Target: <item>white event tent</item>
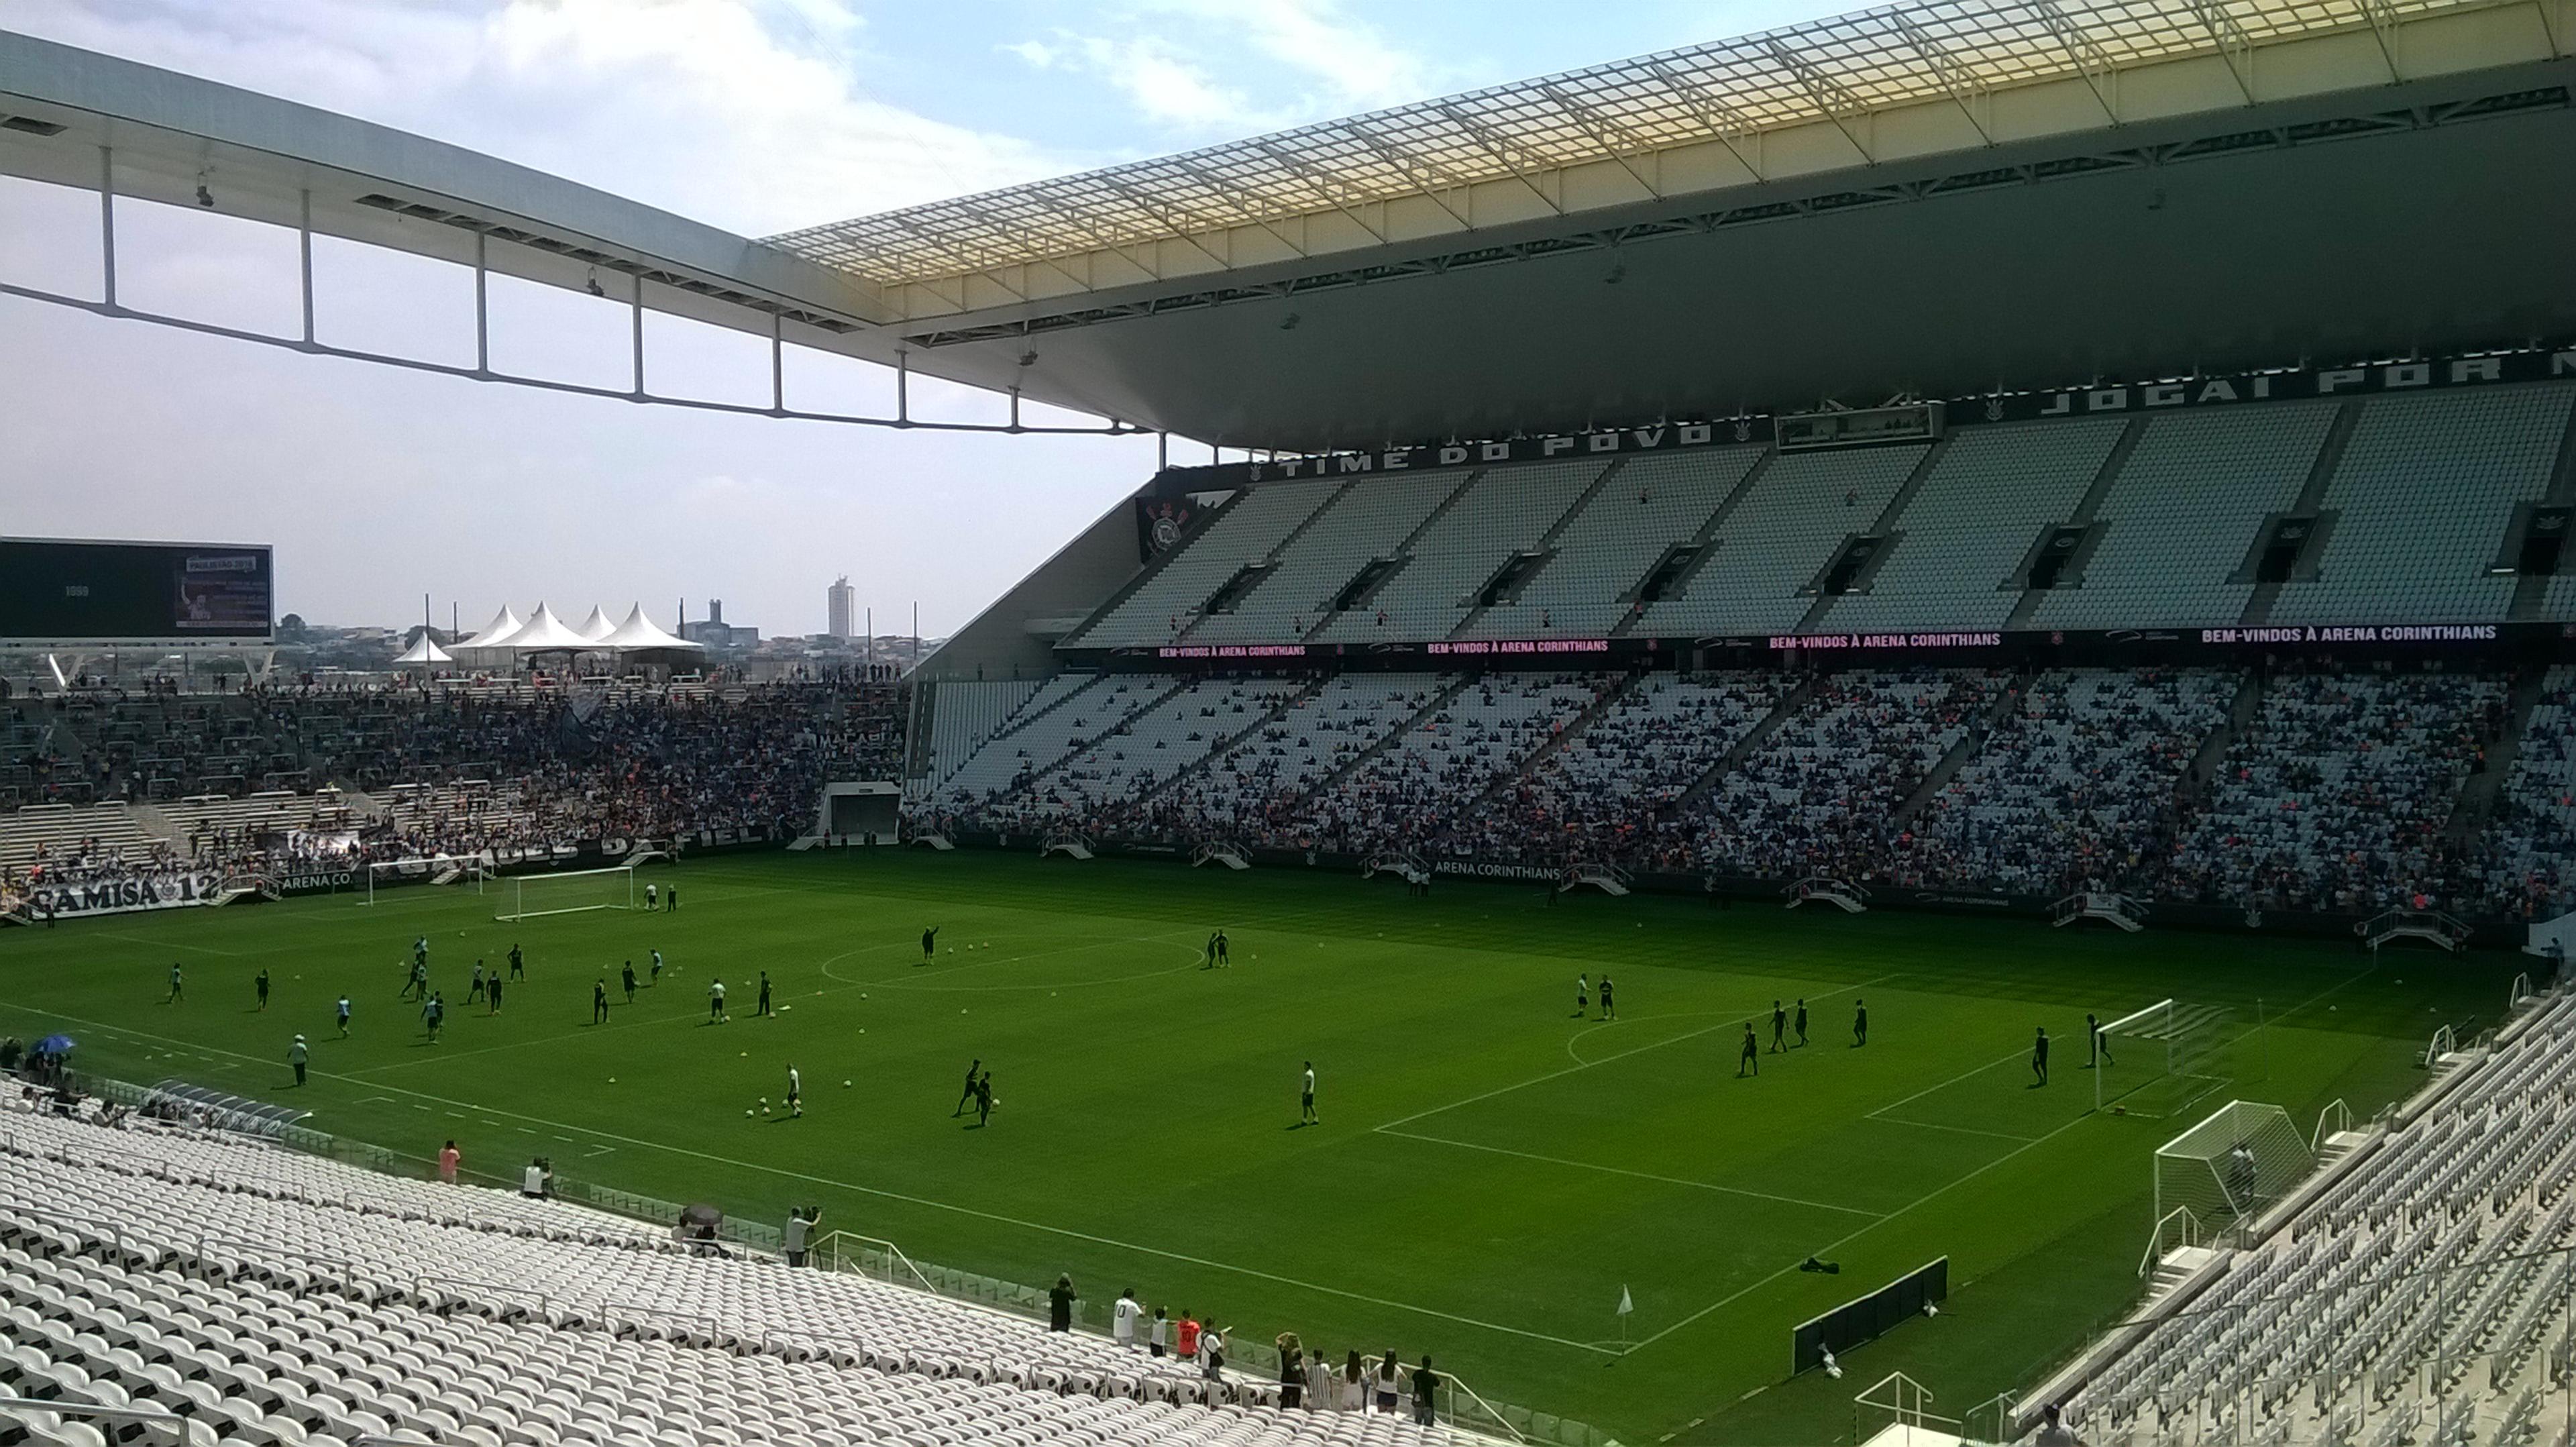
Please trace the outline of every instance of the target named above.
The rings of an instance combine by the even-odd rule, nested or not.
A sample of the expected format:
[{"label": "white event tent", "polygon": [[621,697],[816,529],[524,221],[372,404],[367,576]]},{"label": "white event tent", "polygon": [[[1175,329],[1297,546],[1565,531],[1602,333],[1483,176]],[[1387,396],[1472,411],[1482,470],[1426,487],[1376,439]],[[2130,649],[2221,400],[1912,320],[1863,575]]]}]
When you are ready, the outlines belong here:
[{"label": "white event tent", "polygon": [[436,644],[425,629],[415,644],[392,661],[396,667],[433,667],[452,663],[454,659],[450,653]]},{"label": "white event tent", "polygon": [[578,628],[567,624],[542,601],[524,621],[506,604],[484,630],[456,644],[452,652],[482,665],[506,665],[530,655],[559,653],[623,656],[641,654],[704,654],[704,645],[674,636],[656,626],[643,612],[640,603],[632,604],[623,622],[612,624],[604,607],[594,606]]}]

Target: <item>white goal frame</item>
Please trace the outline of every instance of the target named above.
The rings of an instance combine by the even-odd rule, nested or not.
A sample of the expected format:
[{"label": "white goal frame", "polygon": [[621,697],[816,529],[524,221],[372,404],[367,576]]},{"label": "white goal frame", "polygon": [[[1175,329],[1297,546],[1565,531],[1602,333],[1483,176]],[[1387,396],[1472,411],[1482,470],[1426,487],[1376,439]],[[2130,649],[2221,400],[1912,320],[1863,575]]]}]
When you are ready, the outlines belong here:
[{"label": "white goal frame", "polygon": [[[495,916],[496,921],[511,922],[547,916],[613,909],[634,910],[637,906],[636,866],[632,862],[611,867],[574,871],[537,871],[506,876],[503,882],[504,906]],[[596,902],[529,909],[526,900],[526,888],[530,883],[551,884],[575,880],[596,880],[605,886]],[[615,877],[623,877],[622,900]]]},{"label": "white goal frame", "polygon": [[366,882],[365,897],[356,903],[370,907],[377,903],[377,887],[380,876],[389,877],[399,873],[417,876],[425,883],[437,883],[441,875],[453,871],[455,876],[449,883],[462,884],[470,881],[478,894],[484,892],[490,869],[480,857],[436,856],[372,862],[363,866]]},{"label": "white goal frame", "polygon": [[[2093,1070],[2095,1110],[2158,1117],[2176,1116],[2232,1082],[2215,1068],[2220,1020],[2199,1011],[2186,1012],[2175,999],[2168,998],[2095,1027],[2103,1050],[2132,1054],[2131,1066],[2097,1062]],[[2127,1104],[2131,1097],[2159,1082],[2170,1082],[2179,1093],[2175,1098]],[[2138,1051],[2156,1052],[2160,1070],[2139,1070]],[[2095,1056],[2095,1041],[2086,1041],[2088,1060]]]},{"label": "white goal frame", "polygon": [[2155,1154],[2155,1204],[2160,1232],[2165,1220],[2178,1211],[2187,1213],[2205,1240],[2232,1236],[2241,1248],[2255,1225],[2314,1171],[2317,1156],[2284,1108],[2273,1104],[2232,1100],[2159,1148]]}]

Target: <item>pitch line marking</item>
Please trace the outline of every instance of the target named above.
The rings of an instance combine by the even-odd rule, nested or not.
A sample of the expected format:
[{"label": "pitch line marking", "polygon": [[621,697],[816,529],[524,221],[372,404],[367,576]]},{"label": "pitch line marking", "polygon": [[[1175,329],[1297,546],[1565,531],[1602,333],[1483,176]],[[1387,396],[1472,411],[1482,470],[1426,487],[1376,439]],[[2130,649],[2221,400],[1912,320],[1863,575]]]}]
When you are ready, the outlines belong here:
[{"label": "pitch line marking", "polygon": [[1901,1118],[1874,1111],[1862,1118],[1900,1127],[1935,1130],[2012,1141],[2029,1142],[2039,1138],[2019,1134]]},{"label": "pitch line marking", "polygon": [[[2085,1123],[2091,1116],[2088,1112],[2017,1148],[1926,1193],[1896,1211],[1810,1252],[1818,1256],[1831,1252],[1938,1197]],[[1796,1272],[1800,1268],[1792,1263],[1732,1293],[1636,1343],[1632,1350],[1641,1350],[1754,1292]]]},{"label": "pitch line marking", "polygon": [[[471,1056],[593,1038],[593,1031],[646,1028],[657,1025],[702,1023],[697,1015],[678,1015],[625,1023],[582,1027],[573,1031],[457,1051],[445,1051],[433,1057],[399,1060],[348,1072],[349,1079],[430,1064],[441,1064]],[[835,983],[835,988],[815,993],[843,993],[864,987],[937,991],[940,987],[915,985],[899,980],[893,983],[847,979],[832,972],[832,966],[862,954],[905,946],[899,943],[859,946],[822,959],[814,968]],[[1149,943],[1171,937],[1173,933],[1119,938],[1066,946],[999,962],[1008,963],[1089,948]],[[1179,972],[1191,967],[1184,965],[1167,970],[1115,980],[1053,985],[956,987],[957,992],[980,992],[996,990],[1083,988]]]},{"label": "pitch line marking", "polygon": [[[1277,1273],[1033,1221],[928,1198],[623,1135],[428,1094],[400,1086],[383,1087],[444,1105],[463,1105],[496,1116],[569,1130],[597,1139],[943,1211],[1027,1230],[1160,1258],[1499,1333],[1613,1357],[1621,1354],[1602,1346],[1309,1281]],[[68,1015],[54,1016],[79,1026],[168,1043],[182,1043]],[[317,1071],[320,1078],[372,1084],[349,1076]],[[513,1127],[521,1134],[541,1134],[525,1124]],[[260,1058],[226,1051],[244,1060],[263,1063]]]},{"label": "pitch line marking", "polygon": [[[1375,1129],[1385,1131],[1423,1119],[1649,1051],[1690,1040],[1728,1027],[1721,1023],[1562,1068],[1390,1121]],[[1888,980],[1897,979],[1902,972],[1895,972],[1808,998],[1826,999],[1875,987]]]},{"label": "pitch line marking", "polygon": [[1383,1126],[1374,1129],[1378,1134],[1506,1156],[1565,1167],[1588,1170],[1725,1194],[1756,1198],[1813,1209],[1883,1219],[1888,1213],[1663,1175],[1596,1163],[1549,1156],[1436,1136],[1426,1135]]},{"label": "pitch line marking", "polygon": [[166,948],[186,950],[229,958],[246,958],[250,955],[246,952],[218,949],[201,945],[176,941],[163,941],[119,932],[100,932],[100,937],[122,940],[155,948]]},{"label": "pitch line marking", "polygon": [[1873,1117],[1901,1107],[1923,1097],[2012,1062],[2026,1058],[2024,1052],[2017,1050],[2002,1057],[1931,1085],[1867,1113]]}]

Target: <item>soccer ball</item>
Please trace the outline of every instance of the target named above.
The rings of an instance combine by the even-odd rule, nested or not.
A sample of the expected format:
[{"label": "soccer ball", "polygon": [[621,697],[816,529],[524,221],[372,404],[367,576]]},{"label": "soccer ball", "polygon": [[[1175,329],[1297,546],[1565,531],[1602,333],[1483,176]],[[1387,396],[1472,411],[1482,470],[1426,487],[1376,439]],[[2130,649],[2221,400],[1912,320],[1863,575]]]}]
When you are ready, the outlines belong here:
[{"label": "soccer ball", "polygon": [[765,1097],[760,1099],[759,1106],[760,1113],[765,1115],[769,1113],[769,1104]]},{"label": "soccer ball", "polygon": [[754,1111],[747,1107],[744,1113],[747,1119],[748,1118],[754,1115]]},{"label": "soccer ball", "polygon": [[846,1089],[852,1087],[852,1081],[846,1079],[843,1083],[843,1087]]}]

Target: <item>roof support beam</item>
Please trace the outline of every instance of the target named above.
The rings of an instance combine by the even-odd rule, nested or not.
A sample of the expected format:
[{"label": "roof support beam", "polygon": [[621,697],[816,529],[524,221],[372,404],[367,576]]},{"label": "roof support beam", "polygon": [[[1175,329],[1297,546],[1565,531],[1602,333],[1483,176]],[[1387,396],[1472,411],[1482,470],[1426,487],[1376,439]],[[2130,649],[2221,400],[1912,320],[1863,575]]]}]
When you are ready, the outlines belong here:
[{"label": "roof support beam", "polygon": [[1562,217],[1565,208],[1547,194],[1513,157],[1508,141],[1486,124],[1451,104],[1444,102],[1434,107],[1440,114],[1464,131],[1553,213]]},{"label": "roof support beam", "polygon": [[1435,204],[1464,230],[1476,230],[1473,222],[1443,199],[1433,184],[1441,179],[1429,166],[1395,143],[1353,120],[1344,123],[1344,129],[1359,139],[1399,171],[1418,193]]},{"label": "roof support beam", "polygon": [[1255,209],[1241,187],[1210,171],[1184,155],[1173,158],[1172,164],[1207,186],[1248,223],[1266,232],[1301,259],[1311,259],[1311,249],[1292,240]]},{"label": "roof support beam", "polygon": [[1609,158],[1619,165],[1652,198],[1659,201],[1666,198],[1662,189],[1643,175],[1628,161],[1626,153],[1659,154],[1591,105],[1570,94],[1553,81],[1539,81],[1538,88],[1588,132]]},{"label": "roof support beam", "polygon": [[2117,103],[2117,72],[2109,57],[2091,35],[2067,15],[2054,0],[2024,0],[2029,9],[2055,37],[2074,63],[2078,74],[2103,110],[2107,119],[2115,126],[2123,123]]},{"label": "roof support beam", "polygon": [[1995,144],[1990,128],[1979,112],[1988,106],[1989,93],[1986,87],[1936,40],[1899,10],[1891,15],[1891,24],[1909,48],[1924,59],[1984,143],[1989,146]]},{"label": "roof support beam", "polygon": [[2245,103],[2250,106],[2256,102],[2250,71],[2252,60],[2252,43],[2227,9],[2225,0],[2185,0],[2191,11],[2216,42],[2220,56],[2238,85]]},{"label": "roof support beam", "polygon": [[1156,281],[1165,279],[1161,269],[1130,254],[1124,245],[1109,238],[1095,227],[1089,217],[1075,207],[1041,188],[1031,188],[1027,193],[1031,200],[1058,214],[1089,239],[1102,251],[1126,260]]},{"label": "roof support beam", "polygon": [[1775,39],[1764,42],[1764,48],[1774,62],[1787,72],[1806,91],[1822,113],[1840,130],[1866,164],[1877,164],[1874,154],[1845,120],[1846,113],[1866,116],[1866,108],[1843,87],[1785,44]]},{"label": "roof support beam", "polygon": [[1233,270],[1233,264],[1228,257],[1221,256],[1200,240],[1197,235],[1173,219],[1170,209],[1109,173],[1102,173],[1098,178],[1149,216],[1168,234],[1197,250],[1221,270]]},{"label": "roof support beam", "polygon": [[[2398,83],[2404,79],[2398,60],[2399,38],[2399,23],[2388,0],[2354,0],[2370,24],[2386,65],[2391,83]],[[2547,6],[2540,7],[2545,19]]]},{"label": "roof support beam", "polygon": [[1742,115],[1716,96],[1660,59],[1649,57],[1642,62],[1672,93],[1676,95],[1719,143],[1759,182],[1769,179],[1759,161],[1737,144],[1736,137],[1750,135],[1759,146],[1758,132]]},{"label": "roof support beam", "polygon": [[1300,179],[1324,201],[1383,245],[1389,239],[1382,228],[1367,221],[1354,207],[1372,204],[1367,198],[1346,198],[1330,173],[1264,138],[1251,143]]}]

